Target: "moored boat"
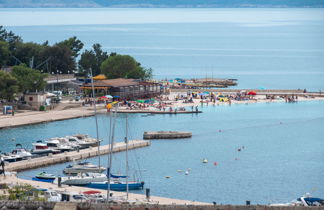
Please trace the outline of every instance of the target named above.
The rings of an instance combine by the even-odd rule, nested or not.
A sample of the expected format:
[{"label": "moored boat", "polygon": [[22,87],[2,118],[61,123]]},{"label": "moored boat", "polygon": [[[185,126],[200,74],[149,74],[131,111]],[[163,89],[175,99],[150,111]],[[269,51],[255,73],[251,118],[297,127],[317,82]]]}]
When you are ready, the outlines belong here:
[{"label": "moored boat", "polygon": [[[109,185],[109,189],[111,190],[120,191],[133,190],[138,190],[143,189],[144,185],[144,182],[130,181],[128,182],[116,180],[111,180]],[[92,182],[86,185],[86,187],[88,187],[98,189],[104,189],[104,190],[108,189],[108,181],[103,181],[105,182]]]},{"label": "moored boat", "polygon": [[73,165],[69,165],[62,171],[66,174],[75,174],[91,172],[94,173],[100,173],[106,170],[106,168],[101,166],[98,166],[88,162],[81,162]]},{"label": "moored boat", "polygon": [[47,146],[47,144],[40,142],[42,141],[37,141],[36,143],[32,143],[33,147],[32,152],[31,150],[31,154],[36,155],[46,155],[50,153],[57,153],[60,151],[51,149]]},{"label": "moored boat", "polygon": [[268,206],[324,206],[324,199],[313,197],[308,193],[305,194],[305,195],[298,198],[297,199],[287,203],[277,203],[271,204]]},{"label": "moored boat", "polygon": [[55,182],[53,181],[57,178],[56,177],[55,175],[44,172],[42,172],[38,174],[34,177],[31,179],[35,181],[50,182]]},{"label": "moored boat", "polygon": [[84,185],[88,184],[92,182],[100,182],[108,180],[105,174],[97,173],[82,173],[82,174],[75,176],[62,177],[62,184],[71,185],[81,186]]}]

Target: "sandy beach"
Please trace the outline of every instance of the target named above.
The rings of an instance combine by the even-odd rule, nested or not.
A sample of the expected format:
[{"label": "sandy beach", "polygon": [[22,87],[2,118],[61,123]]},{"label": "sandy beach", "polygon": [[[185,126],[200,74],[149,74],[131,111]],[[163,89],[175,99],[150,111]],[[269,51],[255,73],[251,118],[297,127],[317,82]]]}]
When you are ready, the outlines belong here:
[{"label": "sandy beach", "polygon": [[[285,103],[285,98],[277,96],[273,99],[267,99],[265,95],[272,94],[268,92],[261,93],[254,96],[250,96],[249,99],[243,100],[230,100],[224,101],[216,100],[212,100],[210,96],[192,98],[191,102],[187,102],[187,92],[174,90],[167,94],[162,96],[156,100],[154,104],[144,104],[135,102],[132,108],[128,106],[120,104],[119,109],[120,112],[135,113],[142,113],[159,112],[163,114],[163,111],[175,113],[191,113],[197,110],[200,111],[200,106],[207,106],[239,104],[266,103],[276,103],[280,102]],[[94,111],[93,106],[88,105],[82,106],[83,101],[75,102],[65,101],[63,100],[59,109],[50,110],[41,112],[39,111],[22,111],[16,112],[14,116],[0,114],[0,129],[41,123],[85,117],[94,116]],[[285,91],[286,95],[299,95],[295,102],[307,101],[324,100],[324,95],[317,93],[304,93],[292,91]],[[107,113],[107,111],[104,104],[97,104],[97,113]],[[229,92],[223,91],[223,95],[231,95],[236,92]],[[282,94],[282,92],[278,92],[277,95]],[[71,105],[73,102],[73,108]]]}]

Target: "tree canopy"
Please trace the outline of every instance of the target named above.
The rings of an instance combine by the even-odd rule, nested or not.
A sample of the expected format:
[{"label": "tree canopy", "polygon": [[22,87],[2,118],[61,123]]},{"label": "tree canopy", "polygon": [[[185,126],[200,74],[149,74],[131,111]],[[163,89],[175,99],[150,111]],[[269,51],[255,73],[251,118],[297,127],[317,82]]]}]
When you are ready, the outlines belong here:
[{"label": "tree canopy", "polygon": [[42,91],[45,87],[46,86],[46,82],[44,79],[46,78],[47,74],[43,74],[36,70],[29,68],[24,65],[20,65],[18,66],[14,66],[12,72],[12,76],[16,78],[18,82],[19,90],[19,91],[23,93],[30,92]]},{"label": "tree canopy", "polygon": [[101,68],[101,72],[106,75],[107,79],[120,78],[124,78],[143,79],[148,79],[152,77],[152,69],[146,69],[141,66],[134,58],[128,55],[120,55],[116,54],[118,55],[110,56],[102,63]]},{"label": "tree canopy", "polygon": [[79,66],[81,71],[87,74],[90,69],[92,69],[92,73],[93,75],[97,75],[101,73],[100,67],[103,61],[105,61],[108,57],[108,53],[103,51],[102,52],[101,45],[97,43],[92,46],[94,48],[91,50],[85,50],[81,55],[81,57],[79,61]]},{"label": "tree canopy", "polygon": [[16,78],[14,77],[9,73],[2,71],[0,71],[0,98],[5,99],[9,101],[11,101],[13,100],[15,95],[18,91],[18,82]]},{"label": "tree canopy", "polygon": [[[5,66],[10,66],[23,65],[25,69],[27,66],[38,71],[52,74],[61,73],[65,74],[74,72],[78,70],[80,74],[86,76],[87,76],[91,68],[93,76],[103,73],[109,78],[115,78],[119,77],[123,78],[148,79],[152,77],[152,69],[146,69],[132,57],[128,55],[120,55],[114,52],[109,55],[107,52],[102,50],[102,46],[97,43],[92,46],[92,49],[87,49],[81,53],[81,51],[84,45],[81,40],[74,36],[60,42],[50,45],[48,40],[41,44],[32,42],[23,42],[22,38],[16,35],[11,31],[5,31],[7,30],[0,25],[0,67]],[[24,85],[20,85],[20,89],[27,92],[31,86],[26,89]],[[27,82],[18,78],[18,82],[23,84]],[[77,64],[78,57],[80,59]]]}]

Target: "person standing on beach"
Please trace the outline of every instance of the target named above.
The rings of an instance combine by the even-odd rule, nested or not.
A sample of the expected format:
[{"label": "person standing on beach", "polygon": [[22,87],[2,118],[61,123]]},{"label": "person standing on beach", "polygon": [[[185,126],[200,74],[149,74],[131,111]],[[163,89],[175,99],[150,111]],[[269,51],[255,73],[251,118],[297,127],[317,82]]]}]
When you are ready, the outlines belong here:
[{"label": "person standing on beach", "polygon": [[0,160],[0,164],[2,168],[2,172],[4,175],[5,177],[5,170],[4,166],[5,164],[4,159],[1,155]]}]

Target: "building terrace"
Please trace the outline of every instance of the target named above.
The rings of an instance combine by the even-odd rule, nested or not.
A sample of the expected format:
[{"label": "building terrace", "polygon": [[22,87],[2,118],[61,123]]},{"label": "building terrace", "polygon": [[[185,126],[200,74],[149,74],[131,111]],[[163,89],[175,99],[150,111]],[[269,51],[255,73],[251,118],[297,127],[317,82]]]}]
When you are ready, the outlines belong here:
[{"label": "building terrace", "polygon": [[[118,96],[122,99],[132,100],[140,98],[148,98],[160,95],[162,91],[160,86],[158,83],[146,82],[141,81],[134,79],[128,79],[118,78],[118,79],[96,80],[93,83],[94,88],[97,93],[100,93],[106,95]],[[84,84],[81,88],[85,90],[86,89],[92,89],[92,84],[90,83],[86,83],[88,84]]]}]

